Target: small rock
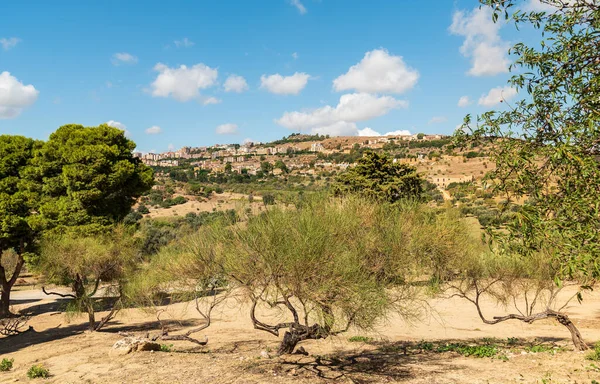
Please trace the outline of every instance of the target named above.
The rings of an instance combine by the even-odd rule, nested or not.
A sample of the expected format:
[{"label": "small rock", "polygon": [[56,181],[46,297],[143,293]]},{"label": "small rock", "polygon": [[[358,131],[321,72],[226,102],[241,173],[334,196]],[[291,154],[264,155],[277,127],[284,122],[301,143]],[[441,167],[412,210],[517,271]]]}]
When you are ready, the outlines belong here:
[{"label": "small rock", "polygon": [[268,352],[264,350],[260,352],[260,354],[261,358],[268,359],[270,359],[271,358]]},{"label": "small rock", "polygon": [[128,354],[132,352],[141,351],[159,351],[161,345],[149,339],[144,338],[130,337],[126,337],[118,341],[113,345],[113,347],[109,353],[109,355],[114,356],[119,356]]}]

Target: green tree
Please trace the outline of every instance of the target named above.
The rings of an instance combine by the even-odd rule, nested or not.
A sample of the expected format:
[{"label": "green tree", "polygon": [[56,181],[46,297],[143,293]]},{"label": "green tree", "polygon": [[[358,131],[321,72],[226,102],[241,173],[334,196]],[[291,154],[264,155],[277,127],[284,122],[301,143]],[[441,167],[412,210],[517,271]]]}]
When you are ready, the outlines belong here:
[{"label": "green tree", "polygon": [[[2,290],[0,304],[0,319],[10,315],[10,293],[25,262],[24,257],[26,252],[32,249],[37,234],[28,223],[32,211],[30,197],[22,178],[31,160],[33,151],[40,144],[30,139],[20,136],[0,135],[0,284]],[[8,250],[14,250],[17,259],[9,262]]]},{"label": "green tree", "polygon": [[[492,8],[493,20],[512,19],[518,27],[528,25],[542,32],[541,42],[531,46],[518,42],[510,52],[517,58],[511,70],[519,69],[508,83],[528,96],[512,105],[505,101],[508,110],[487,112],[473,120],[468,115],[463,126],[455,135],[459,144],[492,143],[490,155],[497,167],[485,177],[494,192],[503,195],[508,202],[518,199],[527,198],[523,206],[501,231],[488,230],[499,249],[516,254],[523,258],[532,258],[543,252],[547,261],[555,266],[556,272],[547,277],[560,284],[564,281],[578,281],[582,286],[600,277],[600,206],[598,202],[600,191],[599,143],[600,139],[600,61],[597,48],[600,44],[600,5],[593,1],[581,0],[568,1],[544,0],[548,7],[548,12],[526,11],[518,8],[519,3],[512,0],[482,0],[483,4]],[[574,336],[573,341],[578,350],[587,348],[582,339]]]},{"label": "green tree", "polygon": [[51,229],[63,231],[68,227],[89,233],[102,231],[103,227],[109,226],[122,220],[130,211],[136,200],[153,185],[153,171],[132,155],[136,143],[126,138],[123,131],[106,125],[95,127],[84,127],[80,125],[65,125],[54,132],[40,150],[35,151],[31,169],[28,175],[30,189],[36,194],[36,224],[38,228]]},{"label": "green tree", "polygon": [[232,172],[232,164],[229,162],[228,161],[225,165],[224,169],[225,173],[229,173],[228,174]]},{"label": "green tree", "polygon": [[274,165],[275,170],[276,169],[280,169],[283,173],[289,173],[289,170],[286,164],[281,160],[277,160]]},{"label": "green tree", "polygon": [[338,176],[333,186],[333,190],[336,195],[344,195],[350,193],[354,193],[391,202],[395,202],[404,198],[420,198],[423,191],[422,186],[422,179],[417,173],[415,168],[406,164],[398,163],[394,163],[392,159],[386,155],[373,152],[366,152],[364,156],[357,161],[357,165]]},{"label": "green tree", "polygon": [[[121,292],[125,278],[131,275],[136,265],[140,262],[139,243],[138,239],[132,235],[131,230],[121,226],[117,226],[111,232],[100,235],[88,235],[80,236],[69,233],[65,234],[49,234],[42,242],[40,258],[35,267],[44,274],[48,282],[71,287],[72,293],[64,294],[49,292],[42,288],[46,294],[53,294],[71,299],[67,310],[77,313],[82,312],[88,314],[88,330],[97,331],[116,315],[120,307]],[[95,314],[104,299],[113,301],[109,314],[97,322]],[[113,283],[109,286],[101,287],[101,283]],[[94,297],[101,292],[101,298]]]},{"label": "green tree", "polygon": [[514,8],[518,5],[512,0],[486,0],[484,3],[494,8],[494,21],[500,17],[511,18],[517,25],[528,24],[543,32],[543,42],[531,47],[519,42],[511,49],[516,61],[512,67],[522,69],[510,79],[510,85],[527,93],[528,97],[508,107],[508,111],[490,111],[478,117],[475,124],[468,115],[464,127],[455,134],[461,142],[493,142],[491,157],[496,162],[496,169],[488,174],[487,181],[496,191],[511,200],[527,197],[524,207],[507,227],[507,235],[495,233],[497,239],[519,247],[522,253],[536,252],[545,245],[552,244],[552,257],[560,261],[562,267],[561,276],[568,279],[577,271],[584,271],[588,279],[600,278],[600,206],[598,202],[600,191],[599,143],[600,139],[600,61],[597,48],[600,44],[600,5],[594,2],[579,0],[569,2],[548,0],[551,12],[524,12]]},{"label": "green tree", "polygon": [[268,175],[272,173],[273,169],[273,164],[267,161],[264,161],[260,163],[261,171],[266,175]]}]

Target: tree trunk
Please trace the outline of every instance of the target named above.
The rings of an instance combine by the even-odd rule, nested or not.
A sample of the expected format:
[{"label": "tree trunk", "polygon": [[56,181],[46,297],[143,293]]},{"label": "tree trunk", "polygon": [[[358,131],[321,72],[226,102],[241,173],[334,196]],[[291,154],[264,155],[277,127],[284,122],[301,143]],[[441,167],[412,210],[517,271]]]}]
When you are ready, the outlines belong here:
[{"label": "tree trunk", "polygon": [[0,250],[0,282],[2,289],[0,300],[0,318],[9,317],[13,315],[10,311],[10,296],[11,290],[17,279],[21,271],[24,264],[24,260],[21,253],[19,253],[19,257],[16,265],[12,275],[8,280],[5,270],[1,263],[2,252]]},{"label": "tree trunk", "polygon": [[12,316],[12,314],[10,311],[10,287],[8,287],[8,284],[4,284],[4,282],[2,282],[2,289],[0,303],[0,319]]},{"label": "tree trunk", "polygon": [[290,326],[289,330],[285,332],[283,339],[278,350],[278,355],[288,354],[292,354],[297,344],[302,341],[312,339],[319,339],[326,338],[329,333],[322,327],[318,324],[315,324],[309,327],[295,323]]},{"label": "tree trunk", "polygon": [[567,315],[561,314],[557,316],[557,321],[561,324],[565,326],[570,331],[573,343],[576,350],[580,351],[584,351],[589,349],[587,345],[583,339],[579,331],[573,322],[569,318]]},{"label": "tree trunk", "polygon": [[288,354],[292,354],[296,346],[300,340],[298,336],[289,331],[286,331],[284,335],[283,339],[278,350],[278,354],[281,355]]}]

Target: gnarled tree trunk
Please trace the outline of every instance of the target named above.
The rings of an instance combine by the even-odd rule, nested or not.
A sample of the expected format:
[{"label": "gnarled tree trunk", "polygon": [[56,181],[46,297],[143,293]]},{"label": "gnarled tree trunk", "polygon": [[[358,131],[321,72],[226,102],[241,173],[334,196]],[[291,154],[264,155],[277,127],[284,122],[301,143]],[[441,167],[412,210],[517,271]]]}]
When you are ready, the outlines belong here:
[{"label": "gnarled tree trunk", "polygon": [[306,326],[299,324],[292,324],[287,332],[285,332],[283,339],[278,350],[278,355],[288,354],[292,354],[297,344],[302,341],[312,339],[319,339],[327,337],[327,333],[318,323],[311,326]]}]

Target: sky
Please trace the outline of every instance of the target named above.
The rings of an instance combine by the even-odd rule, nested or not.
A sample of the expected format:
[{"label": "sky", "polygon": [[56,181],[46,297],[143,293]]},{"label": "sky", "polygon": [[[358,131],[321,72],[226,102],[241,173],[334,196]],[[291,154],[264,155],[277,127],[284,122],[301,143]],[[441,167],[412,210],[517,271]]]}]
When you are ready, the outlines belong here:
[{"label": "sky", "polygon": [[[124,130],[142,152],[160,152],[179,147],[275,140],[294,132],[339,135],[379,135],[405,133],[452,133],[466,115],[501,108],[520,95],[507,85],[512,58],[507,54],[511,44],[532,38],[534,31],[517,31],[512,24],[492,23],[489,8],[479,8],[477,0],[315,0],[123,1],[119,0],[87,1],[3,0],[0,4],[0,134],[17,134],[44,140],[60,126],[73,123],[94,126],[105,123]],[[539,0],[522,0],[525,9],[545,9]]]}]

